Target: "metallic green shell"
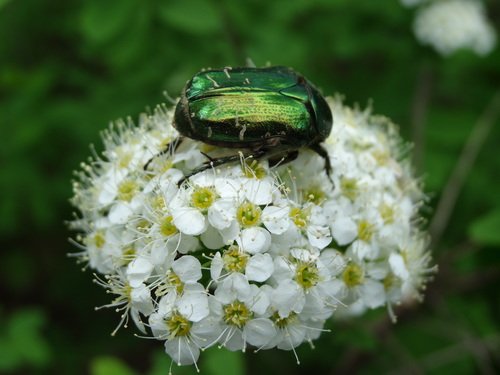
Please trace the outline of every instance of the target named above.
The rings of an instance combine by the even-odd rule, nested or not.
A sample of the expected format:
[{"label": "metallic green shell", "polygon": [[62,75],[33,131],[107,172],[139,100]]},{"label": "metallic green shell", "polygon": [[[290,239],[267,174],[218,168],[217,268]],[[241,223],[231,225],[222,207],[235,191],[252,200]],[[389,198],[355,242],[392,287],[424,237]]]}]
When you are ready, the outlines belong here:
[{"label": "metallic green shell", "polygon": [[297,148],[324,140],[330,132],[332,124],[332,116],[328,106],[318,90],[303,77],[286,67],[271,67],[267,68],[228,68],[220,70],[209,70],[198,73],[189,81],[183,91],[175,112],[174,125],[182,135],[208,143],[228,147],[250,147],[270,145],[282,145]]}]

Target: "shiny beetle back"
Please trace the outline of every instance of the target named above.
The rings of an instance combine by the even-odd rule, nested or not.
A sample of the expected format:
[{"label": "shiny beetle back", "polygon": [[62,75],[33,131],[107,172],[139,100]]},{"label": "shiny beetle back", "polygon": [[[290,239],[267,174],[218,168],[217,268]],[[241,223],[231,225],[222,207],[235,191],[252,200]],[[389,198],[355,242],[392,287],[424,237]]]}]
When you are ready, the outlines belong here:
[{"label": "shiny beetle back", "polygon": [[294,149],[321,142],[329,135],[332,125],[332,116],[326,101],[315,87],[302,76],[287,67],[269,67],[267,68],[230,68],[203,71],[195,75],[185,86],[175,112],[174,125],[181,135],[207,143],[225,147],[238,147],[259,148],[269,146],[281,146]]}]

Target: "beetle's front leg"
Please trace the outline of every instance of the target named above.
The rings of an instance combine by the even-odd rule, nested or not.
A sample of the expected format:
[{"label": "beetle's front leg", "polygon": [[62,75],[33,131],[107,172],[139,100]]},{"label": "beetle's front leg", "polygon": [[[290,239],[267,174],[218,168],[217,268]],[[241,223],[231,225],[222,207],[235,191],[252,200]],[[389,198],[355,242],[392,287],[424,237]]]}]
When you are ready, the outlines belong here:
[{"label": "beetle's front leg", "polygon": [[178,183],[178,187],[186,180],[193,176],[210,168],[214,168],[221,165],[228,163],[239,161],[243,158],[243,159],[250,158],[258,159],[265,154],[265,150],[256,150],[248,154],[243,154],[241,151],[237,154],[221,157],[213,158],[208,155],[204,153],[202,154],[210,160],[183,177]]},{"label": "beetle's front leg", "polygon": [[146,163],[143,168],[144,171],[146,171],[153,160],[160,156],[167,154],[168,154],[172,155],[177,149],[181,143],[184,139],[184,137],[180,136],[171,141],[163,150],[151,157]]},{"label": "beetle's front leg", "polygon": [[320,144],[316,143],[309,146],[310,149],[315,152],[324,159],[325,164],[325,168],[327,175],[330,179],[331,181],[331,175],[332,169],[330,159],[328,153],[324,147]]}]

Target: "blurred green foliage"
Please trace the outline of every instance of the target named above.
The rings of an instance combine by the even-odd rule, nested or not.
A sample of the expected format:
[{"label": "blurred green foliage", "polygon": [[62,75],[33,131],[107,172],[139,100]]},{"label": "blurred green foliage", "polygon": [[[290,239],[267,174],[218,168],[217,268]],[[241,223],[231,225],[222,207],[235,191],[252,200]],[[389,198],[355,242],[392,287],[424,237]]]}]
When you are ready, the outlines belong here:
[{"label": "blurred green foliage", "polygon": [[[327,94],[342,93],[348,104],[366,105],[373,99],[375,111],[394,119],[407,139],[414,139],[416,156],[430,199],[425,215],[430,221],[460,153],[478,119],[500,85],[500,47],[483,59],[465,51],[445,59],[416,43],[411,28],[414,12],[393,1],[309,0],[248,1],[212,0],[83,1],[1,0],[0,5],[0,68],[1,182],[0,227],[2,254],[0,265],[0,372],[19,374],[167,374],[170,362],[157,341],[136,339],[129,330],[122,330],[115,339],[109,336],[119,317],[112,311],[96,313],[92,307],[108,302],[104,292],[92,285],[90,272],[83,273],[66,254],[72,251],[64,221],[72,218],[70,203],[72,171],[89,155],[88,143],[100,148],[99,132],[117,117],[136,115],[165,100],[163,90],[175,97],[189,77],[202,68],[243,65],[249,57],[259,66],[269,63],[290,66],[306,75]],[[383,310],[349,322],[336,322],[316,343],[315,351],[305,345],[296,350],[302,365],[296,365],[293,353],[275,351],[241,354],[212,349],[203,355],[199,366],[205,375],[226,374],[431,373],[452,374],[500,372],[500,301],[497,285],[500,280],[500,211],[498,142],[500,129],[497,118],[463,186],[441,240],[432,246],[441,270],[420,307],[402,307],[398,325],[388,324]],[[490,17],[500,31],[500,3],[487,2]],[[174,368],[174,374],[195,374],[194,368]]]}]

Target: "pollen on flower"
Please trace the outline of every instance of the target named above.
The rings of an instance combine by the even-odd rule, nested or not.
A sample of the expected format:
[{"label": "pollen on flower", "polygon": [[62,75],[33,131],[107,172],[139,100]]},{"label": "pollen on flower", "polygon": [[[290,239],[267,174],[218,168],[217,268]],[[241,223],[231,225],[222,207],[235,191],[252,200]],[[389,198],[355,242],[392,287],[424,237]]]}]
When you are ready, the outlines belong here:
[{"label": "pollen on flower", "polygon": [[179,313],[175,313],[166,319],[165,323],[170,333],[170,337],[180,337],[187,336],[189,333],[192,325],[190,321]]},{"label": "pollen on flower", "polygon": [[366,220],[360,220],[358,224],[358,238],[363,241],[365,242],[369,242],[371,240],[374,233],[374,228],[373,224],[372,224]]},{"label": "pollen on flower", "polygon": [[125,247],[122,251],[122,257],[121,257],[123,265],[125,266],[129,264],[136,256],[136,249],[132,246],[127,246],[129,247]]},{"label": "pollen on flower", "polygon": [[231,303],[223,306],[223,312],[224,314],[223,319],[226,324],[235,326],[238,328],[244,327],[247,322],[251,319],[253,314],[246,305],[242,302],[236,300]]},{"label": "pollen on flower", "polygon": [[130,202],[137,192],[139,187],[136,181],[132,180],[126,180],[122,182],[121,182],[118,187],[118,199],[123,201]]},{"label": "pollen on flower", "polygon": [[161,195],[156,195],[151,201],[151,206],[154,210],[159,211],[163,211],[165,210],[167,206],[165,200],[165,198]]},{"label": "pollen on flower", "polygon": [[212,205],[215,200],[216,196],[215,190],[213,188],[205,187],[197,187],[193,192],[191,196],[191,202],[193,206],[201,210],[206,210]]},{"label": "pollen on flower", "polygon": [[162,296],[169,292],[169,291],[174,290],[180,295],[184,290],[184,285],[179,276],[172,270],[168,270],[165,275],[164,282],[159,285],[155,292],[157,296]]},{"label": "pollen on flower", "polygon": [[395,215],[394,208],[384,203],[379,207],[379,211],[382,218],[385,224],[392,224],[394,221]]},{"label": "pollen on flower", "polygon": [[306,227],[308,218],[309,218],[309,213],[307,210],[299,208],[300,207],[292,207],[290,211],[289,215],[292,220],[297,227],[302,229],[302,228]]},{"label": "pollen on flower", "polygon": [[355,200],[358,194],[358,191],[357,180],[353,178],[349,178],[343,177],[340,180],[340,188],[344,196],[353,201]]},{"label": "pollen on flower", "polygon": [[302,197],[304,201],[306,201],[319,205],[325,201],[326,195],[324,191],[322,190],[320,186],[312,186],[302,191]]},{"label": "pollen on flower", "polygon": [[295,277],[296,282],[304,289],[309,289],[314,286],[318,283],[320,279],[319,275],[319,271],[316,264],[311,262],[307,262],[299,261],[296,266]]},{"label": "pollen on flower", "polygon": [[240,225],[244,227],[248,227],[255,226],[260,224],[261,214],[262,211],[260,207],[248,201],[241,204],[238,208],[236,213],[236,217]]},{"label": "pollen on flower", "polygon": [[382,281],[384,288],[386,291],[390,289],[394,286],[397,281],[397,277],[391,272],[390,271]]},{"label": "pollen on flower", "polygon": [[283,329],[285,328],[292,323],[293,323],[298,319],[296,313],[292,311],[287,317],[281,317],[278,312],[275,312],[271,317],[271,319],[279,329]]},{"label": "pollen on flower", "polygon": [[248,178],[263,179],[267,174],[266,170],[262,164],[257,160],[253,159],[249,164],[245,161],[243,161],[242,166],[243,174]]},{"label": "pollen on flower", "polygon": [[105,234],[101,231],[97,231],[93,236],[92,240],[96,247],[96,248],[100,249],[104,246],[106,241],[104,235]]},{"label": "pollen on flower", "polygon": [[160,224],[160,231],[163,236],[168,237],[174,234],[178,231],[176,227],[173,222],[173,217],[172,215],[168,215],[164,217],[163,217]]},{"label": "pollen on flower", "polygon": [[118,164],[120,168],[125,168],[129,165],[133,158],[133,153],[131,152],[127,152],[120,155],[118,160]]},{"label": "pollen on flower", "polygon": [[346,285],[350,288],[352,288],[362,284],[364,280],[364,272],[360,265],[359,265],[351,261],[345,268],[342,274],[342,279]]},{"label": "pollen on flower", "polygon": [[249,254],[242,252],[237,245],[231,245],[228,249],[224,251],[222,257],[224,264],[224,268],[229,272],[238,272],[243,273],[247,264],[249,258],[250,258]]},{"label": "pollen on flower", "polygon": [[387,151],[375,150],[372,153],[372,155],[376,161],[379,166],[382,166],[387,164],[390,159],[390,155]]},{"label": "pollen on flower", "polygon": [[170,159],[166,159],[168,160],[161,160],[159,163],[158,172],[160,173],[164,173],[170,170],[174,165],[173,161]]},{"label": "pollen on flower", "polygon": [[138,232],[145,233],[151,228],[152,224],[151,222],[145,219],[141,219],[136,223],[135,228]]}]

